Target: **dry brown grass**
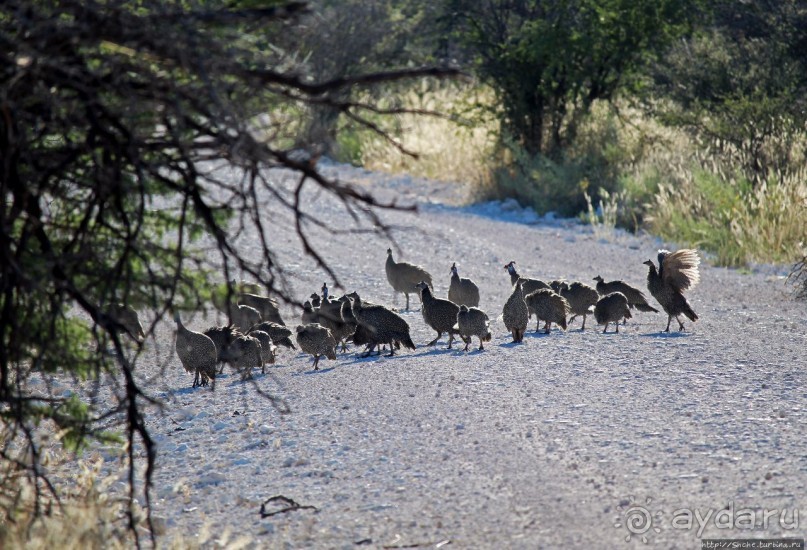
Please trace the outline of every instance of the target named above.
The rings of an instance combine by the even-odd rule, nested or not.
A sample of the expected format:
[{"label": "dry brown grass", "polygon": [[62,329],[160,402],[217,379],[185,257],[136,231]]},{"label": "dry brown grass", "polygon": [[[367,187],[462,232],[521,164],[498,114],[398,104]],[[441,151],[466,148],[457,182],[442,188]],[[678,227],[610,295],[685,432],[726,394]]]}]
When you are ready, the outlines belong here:
[{"label": "dry brown grass", "polygon": [[[58,436],[40,440],[42,470],[51,482],[59,500],[39,481],[38,511],[36,487],[27,473],[8,460],[0,460],[0,548],[9,550],[92,549],[127,549],[135,547],[135,537],[129,527],[128,513],[130,504],[126,482],[129,467],[124,455],[111,463],[95,451],[80,456],[64,451],[58,441]],[[156,515],[153,519],[158,548],[171,549],[225,548],[235,550],[254,546],[254,541],[246,537],[234,536],[232,530],[203,527],[201,532],[190,538],[180,527],[168,528],[163,518]],[[145,510],[135,502],[131,508],[140,540],[149,546],[150,536]],[[0,429],[0,443],[7,452],[22,446],[8,445],[9,431]],[[27,464],[25,456],[21,455],[14,458]]]},{"label": "dry brown grass", "polygon": [[406,173],[414,176],[446,181],[480,184],[490,172],[490,160],[495,143],[497,126],[493,121],[472,124],[463,116],[473,104],[491,101],[492,94],[487,90],[466,86],[456,85],[425,92],[416,89],[407,93],[400,100],[405,107],[453,114],[450,118],[416,115],[403,115],[398,118],[400,141],[405,148],[418,153],[418,160],[402,154],[393,145],[377,136],[372,136],[362,144],[361,162],[366,168],[389,173]]}]

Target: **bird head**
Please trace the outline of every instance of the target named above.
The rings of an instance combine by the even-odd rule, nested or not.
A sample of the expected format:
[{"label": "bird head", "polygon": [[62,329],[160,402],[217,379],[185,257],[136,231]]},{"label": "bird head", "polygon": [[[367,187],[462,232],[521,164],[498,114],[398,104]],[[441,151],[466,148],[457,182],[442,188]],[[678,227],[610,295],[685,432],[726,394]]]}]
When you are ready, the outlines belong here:
[{"label": "bird head", "polygon": [[644,265],[647,265],[651,267],[655,267],[655,265],[652,260],[648,260],[643,262]]},{"label": "bird head", "polygon": [[601,276],[597,275],[592,279],[598,282],[604,282],[603,278]]},{"label": "bird head", "polygon": [[421,281],[414,286],[421,291],[425,289],[429,288],[427,283],[425,281]]},{"label": "bird head", "polygon": [[298,333],[298,334],[304,331],[305,330],[305,326],[303,325],[298,325],[296,328],[296,333]]},{"label": "bird head", "polygon": [[388,256],[391,255],[392,255],[392,249],[390,248],[388,248],[387,251]]},{"label": "bird head", "polygon": [[461,312],[468,312],[469,310],[469,309],[466,305],[462,304],[464,305],[460,305],[459,310]]},{"label": "bird head", "polygon": [[456,263],[454,262],[451,267],[450,271],[452,274],[457,272],[457,270]]}]

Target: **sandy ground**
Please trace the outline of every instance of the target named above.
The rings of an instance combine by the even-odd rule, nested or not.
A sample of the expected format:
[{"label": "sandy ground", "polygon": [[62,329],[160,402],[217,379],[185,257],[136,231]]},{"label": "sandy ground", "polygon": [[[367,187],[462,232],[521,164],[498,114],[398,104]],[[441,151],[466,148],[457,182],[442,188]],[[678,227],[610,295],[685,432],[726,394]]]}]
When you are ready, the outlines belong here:
[{"label": "sandy ground", "polygon": [[[245,383],[229,370],[214,390],[194,388],[173,351],[174,324],[162,326],[141,372],[149,377],[168,367],[148,388],[167,403],[164,413],[150,413],[147,423],[158,445],[154,514],[160,521],[193,537],[201,531],[247,535],[263,548],[439,547],[462,548],[629,548],[649,544],[664,548],[700,548],[701,538],[803,537],[807,531],[807,305],[792,300],[782,276],[788,269],[762,266],[747,272],[702,264],[702,282],[689,296],[701,320],[682,333],[661,334],[667,315],[638,313],[620,334],[602,334],[591,317],[584,333],[576,322],[567,333],[535,334],[533,321],[523,344],[514,346],[502,323],[493,321],[493,339],[483,352],[446,349],[446,337],[435,347],[424,347],[434,333],[424,325],[416,297],[406,317],[418,348],[395,357],[359,358],[354,349],[312,371],[312,358],[283,349],[272,372]],[[419,204],[419,214],[384,212],[381,218],[396,226],[397,259],[424,265],[434,277],[436,294],[445,298],[452,261],[481,287],[481,307],[495,320],[511,289],[504,264],[515,259],[523,275],[550,280],[558,277],[590,283],[595,275],[622,279],[645,289],[646,266],[662,243],[650,237],[592,230],[571,220],[543,219],[508,202],[463,206],[463,186],[376,175],[339,165],[325,165],[325,170],[384,198]],[[312,229],[313,237],[344,286],[334,293],[356,290],[365,298],[403,308],[403,295],[394,296],[383,271],[389,241],[374,235],[339,234]],[[302,257],[294,232],[277,222],[272,243],[296,296],[303,298],[328,281],[310,258]],[[307,194],[308,211],[334,227],[347,222],[339,203],[316,191]],[[261,503],[276,494],[313,507],[261,518]],[[293,412],[281,416],[256,389],[284,397]],[[185,322],[191,329],[204,330],[215,318],[198,316]],[[266,216],[278,222],[288,216],[267,203]],[[258,245],[245,234],[237,244],[248,253]],[[300,313],[286,307],[286,324],[297,325]]]}]

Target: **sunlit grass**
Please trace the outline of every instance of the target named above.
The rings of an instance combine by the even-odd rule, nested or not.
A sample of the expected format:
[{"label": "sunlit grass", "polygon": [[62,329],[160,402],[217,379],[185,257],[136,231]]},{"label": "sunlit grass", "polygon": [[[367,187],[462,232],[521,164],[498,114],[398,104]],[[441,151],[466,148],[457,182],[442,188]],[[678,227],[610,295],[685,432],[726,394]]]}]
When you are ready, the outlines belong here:
[{"label": "sunlit grass", "polygon": [[[552,210],[602,224],[616,224],[632,230],[644,229],[666,240],[707,250],[718,265],[738,266],[753,262],[794,263],[800,256],[800,243],[807,241],[804,218],[807,201],[807,167],[797,162],[753,176],[753,180],[743,173],[743,146],[720,142],[700,143],[684,130],[665,127],[636,109],[624,108],[618,111],[602,104],[596,108],[563,162],[521,158],[516,146],[496,142],[498,127],[492,120],[474,119],[474,125],[459,125],[444,118],[413,116],[400,118],[399,135],[404,146],[421,154],[421,159],[410,159],[377,137],[360,142],[362,164],[369,169],[427,177],[440,180],[473,183],[482,199],[513,197],[541,212]],[[491,92],[446,88],[408,93],[402,102],[408,106],[447,112],[465,111],[474,104],[493,101]],[[784,151],[794,159],[803,159],[807,138],[788,135],[786,139],[769,138],[763,147],[768,154],[782,156]],[[608,211],[594,209],[596,204],[608,205]]]}]

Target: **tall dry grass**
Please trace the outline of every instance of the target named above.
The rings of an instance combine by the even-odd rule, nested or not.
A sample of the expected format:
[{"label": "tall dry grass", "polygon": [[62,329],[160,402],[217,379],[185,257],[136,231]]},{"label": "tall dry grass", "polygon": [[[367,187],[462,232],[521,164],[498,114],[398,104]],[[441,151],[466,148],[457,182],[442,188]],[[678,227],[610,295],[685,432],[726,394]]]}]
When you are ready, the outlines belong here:
[{"label": "tall dry grass", "polygon": [[[111,463],[95,451],[78,456],[64,450],[58,443],[58,436],[49,443],[40,438],[41,471],[50,480],[55,494],[40,480],[37,487],[27,471],[18,466],[29,463],[31,458],[12,449],[23,449],[25,445],[14,445],[12,431],[0,425],[0,443],[6,455],[0,460],[0,550],[49,550],[54,548],[69,550],[105,549],[121,550],[135,547],[135,537],[129,526],[129,510],[134,515],[137,533],[148,548],[150,536],[145,510],[136,502],[130,503],[127,484],[128,463],[123,455]],[[213,529],[209,524],[190,537],[179,525],[169,526],[161,516],[153,514],[152,520],[158,548],[169,550],[194,550],[200,548],[227,548],[233,550],[254,546],[254,541],[247,537],[234,535],[233,529]]]},{"label": "tall dry grass", "polygon": [[[792,263],[799,255],[801,244],[807,237],[804,220],[804,209],[807,204],[807,166],[796,162],[786,170],[774,169],[755,176],[756,184],[743,172],[738,149],[727,143],[703,143],[681,130],[665,128],[634,113],[625,132],[627,140],[642,140],[648,144],[634,162],[624,168],[622,187],[638,204],[643,216],[643,228],[667,240],[708,250],[718,265],[737,266],[751,262]],[[797,158],[804,158],[804,146],[807,141],[803,135],[787,153]],[[785,146],[773,138],[765,145],[774,151]]]},{"label": "tall dry grass", "polygon": [[479,113],[472,112],[474,105],[492,102],[492,93],[485,89],[466,85],[457,84],[433,88],[421,88],[410,90],[397,99],[406,108],[446,113],[447,117],[415,115],[402,115],[397,118],[396,134],[404,148],[417,153],[420,157],[415,159],[400,153],[392,144],[376,135],[365,134],[361,144],[360,161],[365,168],[390,173],[405,173],[418,177],[481,185],[489,174],[492,154],[496,143],[498,124],[490,119],[479,120]]}]

